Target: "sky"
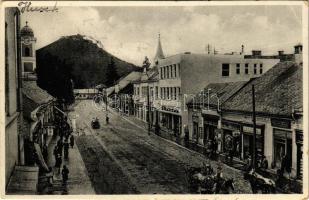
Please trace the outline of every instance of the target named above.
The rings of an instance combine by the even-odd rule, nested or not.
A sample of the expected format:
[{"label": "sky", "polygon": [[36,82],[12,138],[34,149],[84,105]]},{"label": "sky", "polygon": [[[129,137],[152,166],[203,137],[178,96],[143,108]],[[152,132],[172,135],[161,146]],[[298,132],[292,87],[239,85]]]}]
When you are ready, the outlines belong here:
[{"label": "sky", "polygon": [[169,7],[165,6],[145,7],[60,7],[58,13],[34,12],[26,12],[21,15],[22,28],[28,20],[28,25],[32,28],[37,39],[36,49],[43,47],[57,40],[62,36],[80,34],[90,36],[101,42],[106,50],[119,58],[137,65],[141,65],[145,55],[151,59],[155,56],[158,40],[158,33],[160,33],[163,52],[167,56],[185,52],[200,53],[206,53],[208,43],[213,48],[220,53],[228,53],[233,51],[240,52],[242,43],[245,47],[245,52],[249,54],[253,49],[262,50],[262,54],[268,55],[272,54],[276,54],[278,50],[283,50],[287,53],[293,52],[293,46],[298,43],[302,42],[302,10],[301,6],[286,6],[273,5],[269,6],[197,6],[191,7],[185,6]]}]

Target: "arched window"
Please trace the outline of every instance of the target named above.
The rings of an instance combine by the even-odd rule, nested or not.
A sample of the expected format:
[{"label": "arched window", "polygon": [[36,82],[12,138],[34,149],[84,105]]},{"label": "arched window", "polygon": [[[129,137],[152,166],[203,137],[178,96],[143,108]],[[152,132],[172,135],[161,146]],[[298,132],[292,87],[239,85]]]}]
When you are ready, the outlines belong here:
[{"label": "arched window", "polygon": [[30,57],[30,48],[29,47],[25,47],[25,55],[26,57]]}]

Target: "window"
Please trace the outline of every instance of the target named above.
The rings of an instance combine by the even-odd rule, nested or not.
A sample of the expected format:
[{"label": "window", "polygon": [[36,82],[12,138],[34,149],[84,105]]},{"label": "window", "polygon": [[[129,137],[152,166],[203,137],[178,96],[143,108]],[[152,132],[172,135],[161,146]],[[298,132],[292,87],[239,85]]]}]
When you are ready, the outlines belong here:
[{"label": "window", "polygon": [[163,71],[161,66],[160,71],[160,78],[163,79],[163,72],[161,71]]},{"label": "window", "polygon": [[260,74],[264,73],[263,72],[263,64],[261,62],[260,67]]},{"label": "window", "polygon": [[170,66],[166,66],[166,75],[167,77],[165,78],[169,79],[170,78],[169,74],[170,76],[169,67]]},{"label": "window", "polygon": [[160,98],[163,99],[163,89],[164,88],[160,87]]},{"label": "window", "polygon": [[25,57],[32,57],[32,49],[31,45],[27,45],[23,44],[22,47],[22,55]]},{"label": "window", "polygon": [[257,74],[257,64],[254,64],[254,74]]},{"label": "window", "polygon": [[163,67],[163,79],[167,78],[166,77],[166,67]]},{"label": "window", "polygon": [[240,74],[240,63],[237,63],[236,66],[236,74]]},{"label": "window", "polygon": [[158,92],[159,94],[158,90],[158,86],[156,86],[155,89],[155,96],[157,100],[158,98]]},{"label": "window", "polygon": [[177,94],[176,96],[177,90],[177,89],[178,88],[174,87],[174,100],[177,100]]},{"label": "window", "polygon": [[245,74],[248,74],[249,72],[249,64],[247,62],[245,65]]},{"label": "window", "polygon": [[170,88],[166,88],[167,90],[167,99],[170,99]]},{"label": "window", "polygon": [[24,72],[33,72],[34,71],[33,67],[33,63],[31,62],[25,62],[24,65]]},{"label": "window", "polygon": [[168,66],[170,67],[170,78],[173,78],[173,66],[172,65]]},{"label": "window", "polygon": [[178,89],[178,99],[180,99],[181,95],[180,87],[176,88]]},{"label": "window", "polygon": [[222,64],[222,76],[229,76],[229,64]]},{"label": "window", "polygon": [[174,77],[176,78],[177,77],[176,64],[173,65],[174,69]]}]

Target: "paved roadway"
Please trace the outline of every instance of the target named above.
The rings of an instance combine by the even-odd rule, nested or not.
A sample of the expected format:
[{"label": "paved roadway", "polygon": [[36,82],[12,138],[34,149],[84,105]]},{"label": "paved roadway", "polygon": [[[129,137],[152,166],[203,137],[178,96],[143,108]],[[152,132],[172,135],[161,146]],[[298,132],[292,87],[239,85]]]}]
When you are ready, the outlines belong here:
[{"label": "paved roadway", "polygon": [[[77,121],[77,128],[82,135],[77,140],[77,144],[82,156],[89,175],[96,192],[100,194],[120,194],[133,193],[152,194],[156,193],[165,194],[188,193],[188,187],[185,174],[185,168],[189,166],[200,166],[206,161],[205,157],[199,154],[188,150],[152,134],[148,135],[147,131],[140,128],[118,114],[114,112],[109,112],[110,122],[109,126],[105,124],[105,111],[99,110],[94,106],[91,100],[86,100],[77,104],[75,111],[78,116]],[[235,193],[251,193],[249,183],[244,180],[241,172],[223,164],[223,176],[226,178],[233,178],[235,182]],[[96,130],[91,129],[90,124],[93,117],[98,117],[101,124],[101,128]],[[215,170],[217,167],[217,163],[211,160],[211,165]]]}]

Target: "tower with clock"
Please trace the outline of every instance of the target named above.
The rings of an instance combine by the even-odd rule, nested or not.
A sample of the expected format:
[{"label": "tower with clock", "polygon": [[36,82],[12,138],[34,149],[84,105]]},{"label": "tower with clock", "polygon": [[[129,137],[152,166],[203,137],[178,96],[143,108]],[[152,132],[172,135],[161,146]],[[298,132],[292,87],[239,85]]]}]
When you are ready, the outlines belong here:
[{"label": "tower with clock", "polygon": [[22,52],[21,52],[23,75],[35,74],[36,64],[36,53],[35,48],[36,38],[34,37],[34,33],[32,29],[28,26],[28,22],[26,22],[26,25],[22,28],[20,32],[21,40],[21,46]]}]

